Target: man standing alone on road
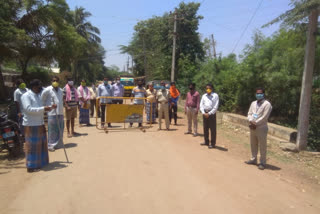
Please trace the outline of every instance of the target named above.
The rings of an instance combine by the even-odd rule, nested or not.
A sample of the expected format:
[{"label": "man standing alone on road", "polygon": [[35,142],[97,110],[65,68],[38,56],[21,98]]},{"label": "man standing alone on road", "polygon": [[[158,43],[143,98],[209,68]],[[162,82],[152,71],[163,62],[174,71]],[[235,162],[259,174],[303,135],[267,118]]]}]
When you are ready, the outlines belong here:
[{"label": "man standing alone on road", "polygon": [[49,111],[56,108],[56,105],[52,105],[51,107],[47,106],[44,107],[41,98],[40,94],[41,88],[41,84],[40,80],[35,79],[30,82],[30,90],[24,94],[21,98],[22,104],[22,110],[24,114],[23,123],[25,130],[25,143],[26,163],[27,171],[32,172],[39,171],[43,167],[49,163],[48,150],[46,130],[44,124],[44,112]]},{"label": "man standing alone on road", "polygon": [[81,85],[77,88],[78,92],[80,101],[80,109],[79,122],[80,126],[81,124],[85,124],[88,126],[90,126],[90,119],[89,112],[90,104],[91,94],[87,86],[86,85],[86,81],[83,79],[82,78]]},{"label": "man standing alone on road", "polygon": [[161,124],[163,113],[165,118],[166,129],[169,130],[170,121],[169,120],[169,103],[170,99],[171,99],[169,90],[165,88],[165,82],[163,81],[161,81],[160,86],[161,86],[157,93],[157,100],[160,106],[159,109],[158,117],[159,121],[159,126],[158,130],[161,130]]},{"label": "man standing alone on road", "polygon": [[258,167],[261,170],[265,169],[266,164],[267,142],[268,125],[267,122],[269,117],[272,110],[272,106],[271,106],[270,102],[265,99],[265,90],[261,87],[256,89],[256,99],[258,100],[252,102],[248,113],[248,117],[250,132],[250,139],[252,158],[244,163],[255,165],[257,164],[258,147],[260,147],[260,163]]},{"label": "man standing alone on road", "polygon": [[[219,102],[219,98],[218,94],[213,92],[213,85],[211,84],[207,84],[206,87],[206,92],[202,97],[200,104],[200,110],[203,116],[203,122],[204,136],[205,142],[200,145],[208,146],[211,150],[211,148],[215,148],[216,142],[216,113],[218,109]],[[210,128],[211,136],[211,144],[209,147],[209,130]]]},{"label": "man standing alone on road", "polygon": [[[74,87],[74,83],[71,78],[68,78],[67,81],[68,81],[66,85],[63,89],[63,97],[65,109],[66,121],[67,119],[66,123],[68,135],[69,138],[76,135],[74,128],[75,118],[77,117],[78,101],[78,95],[77,91]],[[70,121],[71,123],[71,134],[70,131]]]},{"label": "man standing alone on road", "polygon": [[[115,84],[112,85],[113,92],[113,96],[116,97],[123,97],[124,95],[124,87],[121,83],[120,81],[120,77],[117,77]],[[112,102],[114,104],[123,104],[123,99],[113,99]]]},{"label": "man standing alone on road", "polygon": [[[113,91],[112,87],[108,82],[108,78],[106,77],[104,77],[104,82],[98,86],[98,98],[103,97],[112,97],[113,95]],[[105,120],[105,116],[106,104],[110,104],[112,103],[112,99],[101,98],[100,100],[101,110],[101,114],[100,112],[101,118],[101,128],[104,128]],[[110,122],[109,124],[108,122],[108,127],[112,127]]]},{"label": "man standing alone on road", "polygon": [[42,101],[45,106],[50,106],[54,104],[56,104],[58,109],[54,109],[49,112],[48,113],[48,149],[49,151],[53,151],[58,148],[62,148],[63,146],[63,136],[64,128],[63,105],[63,93],[61,89],[59,87],[59,78],[55,76],[52,79],[52,86],[47,87],[42,93],[41,96]]},{"label": "man standing alone on road", "polygon": [[195,90],[195,83],[191,83],[190,85],[189,83],[189,90],[190,90],[187,94],[185,105],[185,114],[187,115],[188,123],[188,131],[184,134],[192,134],[192,122],[193,124],[194,132],[193,136],[195,137],[198,136],[197,128],[198,126],[198,114],[200,107],[200,96],[199,92]]}]

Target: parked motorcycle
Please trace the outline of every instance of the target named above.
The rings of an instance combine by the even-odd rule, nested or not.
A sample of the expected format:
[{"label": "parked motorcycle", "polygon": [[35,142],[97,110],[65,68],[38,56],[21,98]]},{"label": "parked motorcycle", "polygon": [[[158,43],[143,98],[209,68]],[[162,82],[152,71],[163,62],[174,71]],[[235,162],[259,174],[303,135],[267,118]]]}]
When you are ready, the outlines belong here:
[{"label": "parked motorcycle", "polygon": [[15,121],[8,119],[8,115],[4,112],[0,112],[0,151],[4,150],[5,149],[9,151],[9,154],[15,157],[19,156],[23,151],[23,146],[24,140],[23,136],[22,136],[18,125]]}]

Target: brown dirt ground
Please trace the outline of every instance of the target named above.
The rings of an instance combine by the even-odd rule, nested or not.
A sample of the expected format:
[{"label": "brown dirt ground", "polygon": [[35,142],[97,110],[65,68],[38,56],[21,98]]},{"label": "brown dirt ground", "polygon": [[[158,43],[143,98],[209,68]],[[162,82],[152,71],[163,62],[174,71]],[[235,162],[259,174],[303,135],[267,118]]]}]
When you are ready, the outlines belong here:
[{"label": "brown dirt ground", "polygon": [[203,142],[203,137],[194,137],[184,134],[187,128],[185,119],[178,119],[179,126],[171,126],[172,131],[157,131],[156,123],[144,133],[137,129],[117,130],[112,130],[107,134],[93,127],[82,127],[75,130],[87,135],[64,139],[71,163],[66,163],[63,150],[58,150],[50,154],[50,164],[37,173],[27,174],[24,164],[24,159],[8,159],[5,153],[0,154],[0,201],[1,213],[135,213],[139,214],[148,213],[247,213],[319,213],[320,208],[319,157],[310,158],[307,153],[293,154],[283,152],[275,145],[269,143],[268,152],[268,169],[261,171],[255,166],[248,166],[242,162],[250,156],[248,134],[229,125],[219,124],[218,129],[217,149],[210,149],[198,145]]}]

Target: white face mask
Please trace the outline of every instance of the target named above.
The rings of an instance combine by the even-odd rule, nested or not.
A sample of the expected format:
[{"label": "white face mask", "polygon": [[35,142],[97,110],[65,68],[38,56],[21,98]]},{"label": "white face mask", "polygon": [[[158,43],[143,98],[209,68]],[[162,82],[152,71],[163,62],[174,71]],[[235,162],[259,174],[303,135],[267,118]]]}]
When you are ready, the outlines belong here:
[{"label": "white face mask", "polygon": [[73,81],[68,81],[68,85],[71,86],[73,86],[74,82],[73,84]]},{"label": "white face mask", "polygon": [[121,84],[120,83],[119,79],[118,81],[116,81],[117,84]]}]

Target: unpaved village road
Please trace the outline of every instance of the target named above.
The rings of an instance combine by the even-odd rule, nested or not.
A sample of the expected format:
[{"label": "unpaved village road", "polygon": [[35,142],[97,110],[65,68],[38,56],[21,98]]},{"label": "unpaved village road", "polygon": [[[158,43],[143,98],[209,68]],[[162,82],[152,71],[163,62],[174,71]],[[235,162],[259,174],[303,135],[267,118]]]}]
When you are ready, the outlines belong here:
[{"label": "unpaved village road", "polygon": [[[181,214],[246,213],[268,213],[272,214],[293,213],[307,214],[320,213],[320,198],[319,189],[305,187],[303,191],[292,183],[280,178],[271,170],[260,171],[254,166],[246,166],[242,160],[226,151],[215,149],[211,150],[198,145],[203,141],[202,137],[195,137],[183,135],[186,128],[185,120],[180,120],[181,125],[172,127],[173,131],[157,131],[157,124],[143,134],[140,130],[122,131],[114,131],[107,134],[93,127],[87,127],[77,128],[77,131],[89,135],[65,139],[69,158],[72,163],[66,164],[63,150],[58,150],[50,154],[50,164],[41,171],[29,175],[24,167],[24,159],[17,161],[10,161],[0,165],[0,213],[7,214],[17,213],[30,214],[58,213],[67,214],[71,213],[82,214],[106,213],[111,214]],[[225,144],[222,132],[218,133],[218,145]]]}]

